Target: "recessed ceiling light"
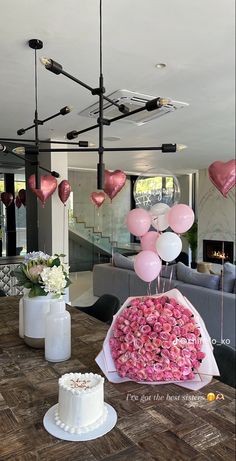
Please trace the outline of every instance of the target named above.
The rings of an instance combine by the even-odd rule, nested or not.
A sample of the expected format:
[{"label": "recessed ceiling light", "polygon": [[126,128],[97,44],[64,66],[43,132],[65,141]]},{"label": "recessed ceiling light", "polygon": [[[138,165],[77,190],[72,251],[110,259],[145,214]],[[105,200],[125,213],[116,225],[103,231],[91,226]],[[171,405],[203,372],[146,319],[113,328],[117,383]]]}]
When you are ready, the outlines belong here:
[{"label": "recessed ceiling light", "polygon": [[104,137],[104,140],[107,141],[112,141],[113,142],[118,141],[122,138],[114,136],[109,136],[111,137]]},{"label": "recessed ceiling light", "polygon": [[166,67],[167,65],[164,63],[158,63],[154,66],[158,69],[162,69]]}]

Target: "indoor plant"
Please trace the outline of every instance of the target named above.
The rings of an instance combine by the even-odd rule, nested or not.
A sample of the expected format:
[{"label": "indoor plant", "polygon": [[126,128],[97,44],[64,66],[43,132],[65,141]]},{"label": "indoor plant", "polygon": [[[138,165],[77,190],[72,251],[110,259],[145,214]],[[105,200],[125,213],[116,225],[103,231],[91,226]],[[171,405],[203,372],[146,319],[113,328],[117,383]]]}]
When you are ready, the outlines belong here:
[{"label": "indoor plant", "polygon": [[198,224],[199,223],[195,222],[194,223],[190,229],[185,233],[182,235],[185,237],[189,244],[191,250],[192,256],[191,268],[196,268],[197,266],[196,258],[197,254],[198,233]]}]

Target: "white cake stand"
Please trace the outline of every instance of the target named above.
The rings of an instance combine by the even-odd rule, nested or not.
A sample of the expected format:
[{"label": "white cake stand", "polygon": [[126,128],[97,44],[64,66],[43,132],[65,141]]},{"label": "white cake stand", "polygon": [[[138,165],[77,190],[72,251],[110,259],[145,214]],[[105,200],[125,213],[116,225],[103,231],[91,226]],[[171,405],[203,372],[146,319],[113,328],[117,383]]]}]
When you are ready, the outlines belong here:
[{"label": "white cake stand", "polygon": [[117,414],[115,410],[110,404],[104,403],[105,407],[106,407],[108,412],[106,420],[103,424],[97,428],[88,432],[80,434],[72,434],[65,431],[56,425],[55,418],[55,412],[58,404],[51,407],[46,413],[43,420],[43,424],[45,429],[52,435],[60,439],[68,441],[86,441],[95,439],[104,435],[110,431],[115,425],[117,421]]}]

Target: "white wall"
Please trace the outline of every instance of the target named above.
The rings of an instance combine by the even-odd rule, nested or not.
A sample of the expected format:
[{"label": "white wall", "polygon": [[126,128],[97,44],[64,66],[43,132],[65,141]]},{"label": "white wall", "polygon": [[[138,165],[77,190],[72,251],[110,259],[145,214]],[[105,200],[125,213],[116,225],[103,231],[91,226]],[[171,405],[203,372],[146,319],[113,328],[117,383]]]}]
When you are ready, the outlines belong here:
[{"label": "white wall", "polygon": [[[214,185],[213,185],[208,176],[208,169],[199,170],[198,210],[198,261],[203,261],[203,239],[230,241],[235,242],[235,188],[231,190],[225,199]],[[235,244],[234,246],[234,260],[235,258]]]},{"label": "white wall", "polygon": [[[40,202],[38,215],[39,217],[39,248],[41,251],[45,251],[49,254],[59,254],[63,253],[68,257],[64,261],[68,261],[69,254],[68,243],[68,222],[67,207],[64,207],[58,195],[58,189],[56,189],[52,196],[47,200],[44,208],[42,207]],[[67,179],[68,172],[67,153],[50,153],[40,153],[39,160],[41,165],[52,171],[56,171],[60,174],[60,178],[57,179],[58,186],[62,180]],[[53,144],[52,147],[61,147],[61,145]],[[41,175],[46,175],[49,173],[43,173],[41,169]]]}]

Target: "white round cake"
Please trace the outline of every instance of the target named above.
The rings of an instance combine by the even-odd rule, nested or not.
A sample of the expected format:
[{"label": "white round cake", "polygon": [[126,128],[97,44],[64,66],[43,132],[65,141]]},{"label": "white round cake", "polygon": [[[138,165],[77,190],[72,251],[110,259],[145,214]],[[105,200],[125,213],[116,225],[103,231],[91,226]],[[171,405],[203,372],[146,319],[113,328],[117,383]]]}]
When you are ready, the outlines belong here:
[{"label": "white round cake", "polygon": [[89,373],[82,374],[80,373],[66,373],[59,380],[59,397],[57,409],[55,415],[56,424],[66,431],[72,433],[79,434],[93,430],[100,426],[106,419],[107,415],[107,409],[104,405],[104,378],[97,374]]}]

